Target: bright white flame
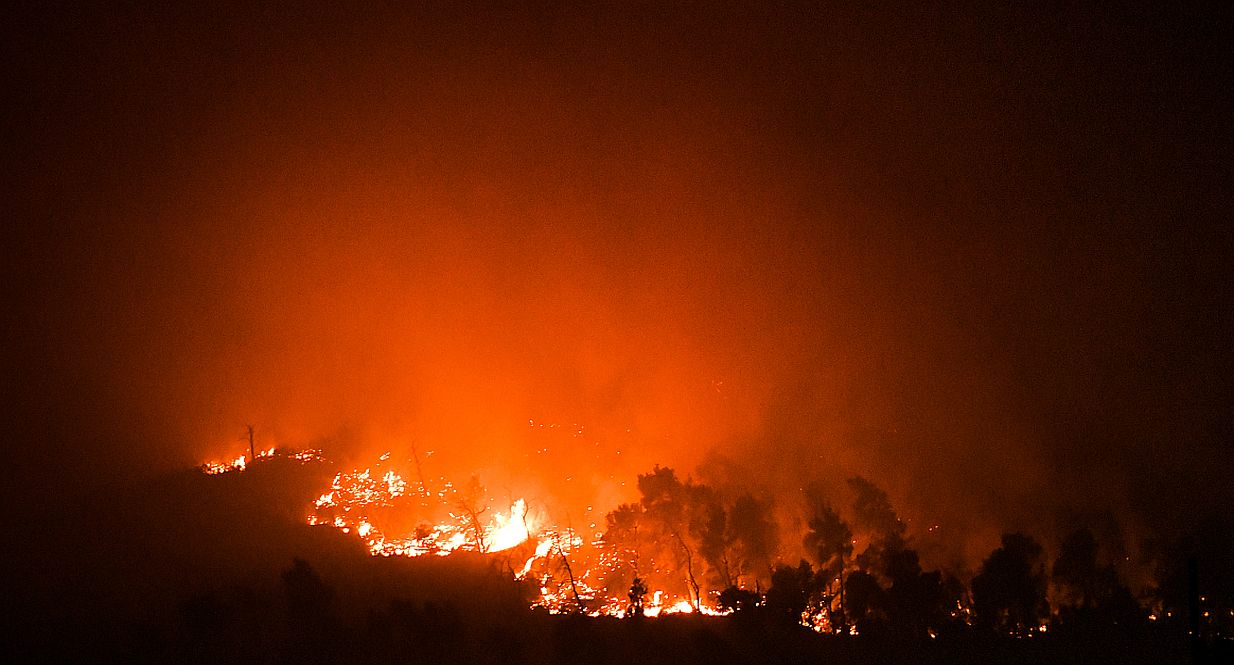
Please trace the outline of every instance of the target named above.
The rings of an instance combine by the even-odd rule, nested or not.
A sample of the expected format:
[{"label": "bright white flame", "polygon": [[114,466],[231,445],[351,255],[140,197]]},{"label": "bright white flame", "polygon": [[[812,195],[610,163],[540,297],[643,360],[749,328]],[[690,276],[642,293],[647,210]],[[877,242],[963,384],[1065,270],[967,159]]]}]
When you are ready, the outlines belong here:
[{"label": "bright white flame", "polygon": [[382,477],[387,486],[387,490],[391,497],[397,497],[403,495],[406,490],[406,482],[397,474],[393,471],[389,471]]},{"label": "bright white flame", "polygon": [[495,514],[486,539],[489,552],[496,552],[512,548],[526,541],[530,536],[528,529],[526,505],[524,499],[520,499],[511,505],[509,517],[504,516],[500,513]]}]

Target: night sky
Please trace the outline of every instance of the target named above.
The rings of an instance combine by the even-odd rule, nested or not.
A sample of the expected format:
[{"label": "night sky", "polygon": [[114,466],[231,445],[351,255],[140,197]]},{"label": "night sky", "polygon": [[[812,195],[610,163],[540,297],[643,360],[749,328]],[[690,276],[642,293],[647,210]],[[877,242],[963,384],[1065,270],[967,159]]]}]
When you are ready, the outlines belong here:
[{"label": "night sky", "polygon": [[[888,11],[818,3],[510,4],[426,8],[220,4],[198,8],[67,2],[4,12],[4,202],[5,492],[16,502],[136,480],[241,452],[247,423],[270,445],[319,446],[359,459],[416,442],[446,471],[519,477],[536,445],[529,421],[585,426],[592,440],[621,451],[623,481],[657,463],[708,474],[739,466],[749,483],[772,488],[861,473],[885,487],[907,518],[943,522],[987,551],[1001,530],[1024,528],[1046,535],[1079,523],[1116,523],[1130,533],[1170,533],[1229,510],[1234,386],[1231,195],[1231,12],[1160,7],[1142,12],[994,3]],[[585,457],[541,477],[601,473]]]}]

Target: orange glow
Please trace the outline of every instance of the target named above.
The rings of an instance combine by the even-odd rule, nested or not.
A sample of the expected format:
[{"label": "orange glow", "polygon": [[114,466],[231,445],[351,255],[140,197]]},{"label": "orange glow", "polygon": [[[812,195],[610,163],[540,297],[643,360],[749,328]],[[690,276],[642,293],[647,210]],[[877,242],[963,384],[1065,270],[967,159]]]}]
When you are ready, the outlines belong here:
[{"label": "orange glow", "polygon": [[[589,542],[573,529],[552,524],[542,512],[531,510],[524,498],[511,501],[504,510],[489,510],[500,503],[485,492],[475,479],[463,489],[446,480],[414,491],[399,469],[392,468],[389,453],[383,453],[374,466],[337,473],[310,506],[305,522],[311,525],[330,526],[362,540],[373,556],[447,556],[460,550],[496,555],[535,543],[518,555],[527,557],[512,574],[516,579],[537,579],[541,596],[532,604],[555,613],[581,612],[594,616],[623,616],[627,608],[623,589],[606,589],[605,577],[615,572],[614,552],[603,544],[600,531],[594,531],[596,540]],[[644,612],[648,617],[695,612],[716,616],[728,614],[704,602],[697,609],[688,597],[661,589],[651,590]],[[281,456],[304,463],[325,461],[319,451],[286,451],[270,448],[257,454],[258,461]],[[231,462],[212,462],[199,466],[205,474],[241,473],[253,465],[241,455]]]},{"label": "orange glow", "polygon": [[[375,555],[420,556],[426,554],[446,555],[460,549],[490,553],[508,550],[529,540],[538,521],[528,513],[526,502],[522,498],[511,502],[506,512],[495,512],[481,523],[478,518],[487,514],[493,500],[487,496],[465,495],[448,482],[432,493],[426,487],[419,493],[410,493],[408,483],[398,471],[388,468],[378,477],[372,468],[336,473],[328,490],[320,494],[307,518],[309,524],[329,524],[349,532],[354,531]],[[397,525],[409,514],[418,517],[410,529],[400,530]],[[445,519],[429,522],[429,516],[434,514]],[[385,464],[390,456],[384,453],[378,463]]]},{"label": "orange glow", "polygon": [[[216,461],[203,463],[200,467],[204,473],[215,475],[232,471],[243,471],[250,462],[245,454],[228,461]],[[273,457],[277,449],[272,447],[256,452],[257,460]],[[312,459],[316,451],[301,451],[294,453],[295,458],[305,462]]]}]

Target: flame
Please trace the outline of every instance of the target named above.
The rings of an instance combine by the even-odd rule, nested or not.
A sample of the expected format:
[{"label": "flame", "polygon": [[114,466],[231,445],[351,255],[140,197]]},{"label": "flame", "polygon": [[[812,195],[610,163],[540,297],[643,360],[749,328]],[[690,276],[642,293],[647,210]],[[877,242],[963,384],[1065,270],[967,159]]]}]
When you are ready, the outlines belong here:
[{"label": "flame", "polygon": [[[256,452],[254,459],[250,460],[247,456],[242,454],[231,460],[205,462],[199,468],[208,475],[216,475],[236,471],[243,471],[253,462],[259,460],[273,458],[278,450],[275,446]],[[314,461],[320,459],[320,450],[304,450],[290,453],[287,456],[301,462]]]},{"label": "flame", "polygon": [[549,540],[545,539],[539,541],[535,551],[532,556],[528,558],[524,566],[519,573],[516,574],[516,579],[524,579],[531,570],[533,565],[539,560],[545,558],[548,554],[553,542]]},{"label": "flame", "polygon": [[[307,524],[332,528],[361,539],[373,556],[446,556],[461,550],[492,554],[511,551],[531,541],[536,545],[519,569],[510,571],[516,579],[533,579],[539,583],[541,595],[532,605],[554,613],[581,612],[594,616],[624,616],[629,606],[622,590],[606,590],[605,578],[613,574],[618,565],[613,553],[605,548],[599,532],[590,543],[572,529],[545,522],[544,515],[532,512],[523,498],[510,501],[505,510],[491,511],[492,497],[471,493],[476,484],[463,491],[442,478],[431,488],[421,479],[418,491],[409,492],[409,485],[386,452],[381,455],[374,466],[336,473],[310,506],[305,518]],[[242,454],[231,460],[204,463],[199,470],[211,475],[246,471],[257,461],[278,456],[304,463],[325,461],[319,450],[287,451],[271,448],[258,452],[254,461]],[[728,614],[704,602],[696,606],[689,598],[654,589],[644,607],[645,617],[695,613],[716,616]],[[406,517],[416,517],[413,526]]]},{"label": "flame", "polygon": [[389,471],[382,477],[387,485],[387,490],[391,497],[397,497],[403,495],[406,490],[406,482],[398,475],[394,471]]},{"label": "flame", "polygon": [[529,525],[525,500],[519,499],[511,505],[509,517],[505,517],[500,513],[496,514],[490,527],[491,530],[487,539],[489,552],[497,552],[506,550],[521,544],[530,538]]},{"label": "flame", "polygon": [[[486,497],[465,495],[448,482],[442,482],[437,492],[430,492],[426,486],[420,493],[410,493],[408,483],[397,469],[389,467],[390,453],[380,455],[377,466],[336,473],[329,488],[316,499],[306,520],[311,524],[328,524],[359,536],[374,555],[415,557],[428,554],[445,555],[461,550],[495,553],[511,549],[533,538],[537,521],[529,512],[524,499],[513,501],[505,511],[489,513],[489,505],[493,502]],[[421,513],[426,518],[413,526],[408,526],[404,517]],[[486,521],[480,517],[492,514]]]}]

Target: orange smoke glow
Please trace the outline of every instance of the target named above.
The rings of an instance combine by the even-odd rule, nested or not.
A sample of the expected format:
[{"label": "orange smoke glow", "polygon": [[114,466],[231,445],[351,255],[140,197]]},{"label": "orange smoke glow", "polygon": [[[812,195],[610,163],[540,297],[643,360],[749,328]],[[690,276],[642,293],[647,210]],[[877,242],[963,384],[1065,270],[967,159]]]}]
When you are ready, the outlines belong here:
[{"label": "orange smoke glow", "polygon": [[[557,613],[622,616],[628,610],[622,588],[609,588],[606,577],[614,573],[613,549],[607,547],[595,523],[587,525],[595,539],[588,542],[572,527],[553,524],[543,511],[532,510],[523,497],[509,502],[506,510],[490,510],[501,503],[490,496],[475,478],[462,487],[442,478],[412,483],[390,465],[391,454],[384,452],[373,466],[337,473],[310,506],[305,521],[310,525],[328,526],[359,538],[373,556],[447,556],[456,552],[472,552],[506,559],[506,568],[514,578],[538,581],[540,594],[532,605]],[[708,601],[697,605],[685,596],[656,588],[644,608],[646,617],[693,612],[719,616],[729,612],[714,607],[714,593],[708,593]],[[258,452],[257,463],[280,456],[303,463],[324,463],[320,450],[289,451],[273,448]],[[240,456],[232,461],[202,463],[199,470],[208,475],[244,472],[255,463]]]}]

